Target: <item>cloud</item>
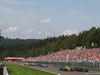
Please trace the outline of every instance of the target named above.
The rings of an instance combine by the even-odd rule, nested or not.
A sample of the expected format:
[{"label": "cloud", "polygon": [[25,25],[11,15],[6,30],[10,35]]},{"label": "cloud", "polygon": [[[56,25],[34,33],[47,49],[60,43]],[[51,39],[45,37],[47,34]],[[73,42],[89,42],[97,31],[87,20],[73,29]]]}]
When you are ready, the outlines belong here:
[{"label": "cloud", "polygon": [[33,31],[34,30],[31,29],[21,32],[21,34],[27,34],[25,35],[30,34],[33,32]]},{"label": "cloud", "polygon": [[20,25],[19,22],[21,23],[22,20],[24,20],[24,18],[22,19],[20,18],[23,13],[24,15],[24,12],[19,10],[12,9],[10,8],[0,7],[0,21],[3,23],[1,25],[3,29],[4,29],[8,27],[15,27],[17,24],[17,26]]},{"label": "cloud", "polygon": [[[8,8],[2,7],[0,7],[0,22],[1,20],[0,29],[2,30],[3,34],[2,34],[5,38],[7,36],[8,38],[8,35],[10,39],[11,36],[23,38],[27,37],[25,38],[29,37],[27,36],[33,37],[33,34],[35,38],[36,36],[34,35],[37,35],[36,32],[41,29],[42,26],[43,28],[43,26],[40,25],[40,21],[36,16],[37,15],[32,12],[27,12],[29,11],[25,12],[22,10]],[[16,27],[17,26],[18,27],[18,31],[17,32],[13,32],[11,29],[13,28],[11,27]],[[40,28],[39,26],[40,26],[41,26]],[[33,31],[34,29],[34,33]],[[8,33],[9,31],[9,35]]]},{"label": "cloud", "polygon": [[44,19],[39,22],[43,24],[50,23],[53,21],[51,19]]},{"label": "cloud", "polygon": [[43,33],[41,32],[36,33],[39,35],[40,35]]},{"label": "cloud", "polygon": [[21,1],[13,0],[0,0],[0,2],[8,3],[13,4],[37,4],[37,2],[26,1],[22,1],[21,3]]},{"label": "cloud", "polygon": [[69,29],[65,30],[62,34],[66,35],[70,35],[77,32],[77,30],[74,30]]},{"label": "cloud", "polygon": [[18,30],[18,29],[17,25],[16,27],[10,27],[4,30],[5,33],[12,32],[14,32]]},{"label": "cloud", "polygon": [[51,33],[48,32],[44,34],[46,35],[47,36]]},{"label": "cloud", "polygon": [[34,13],[29,12],[25,12],[20,10],[11,9],[11,8],[0,7],[0,21],[2,21],[2,24],[1,25],[3,29],[8,27],[12,27],[17,25],[18,26],[21,28],[22,28],[23,31],[23,27],[26,28],[33,27],[38,24],[40,24],[40,21],[36,18]]}]

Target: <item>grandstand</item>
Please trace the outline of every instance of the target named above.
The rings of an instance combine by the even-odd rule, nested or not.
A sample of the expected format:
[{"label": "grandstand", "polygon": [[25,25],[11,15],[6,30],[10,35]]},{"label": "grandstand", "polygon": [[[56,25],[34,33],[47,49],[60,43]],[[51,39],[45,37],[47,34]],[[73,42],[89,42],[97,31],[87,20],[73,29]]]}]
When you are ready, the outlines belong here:
[{"label": "grandstand", "polygon": [[[46,55],[42,56],[35,57],[27,58],[27,60],[31,59],[32,60],[41,61],[46,61],[55,62],[59,62],[63,61],[61,62],[66,61],[80,61],[84,60],[84,61],[88,60],[88,62],[97,61],[98,63],[100,56],[100,48],[94,48],[92,49],[87,49],[81,50],[73,49],[67,50],[69,49],[61,51],[60,51]],[[25,58],[24,62],[26,60]]]}]

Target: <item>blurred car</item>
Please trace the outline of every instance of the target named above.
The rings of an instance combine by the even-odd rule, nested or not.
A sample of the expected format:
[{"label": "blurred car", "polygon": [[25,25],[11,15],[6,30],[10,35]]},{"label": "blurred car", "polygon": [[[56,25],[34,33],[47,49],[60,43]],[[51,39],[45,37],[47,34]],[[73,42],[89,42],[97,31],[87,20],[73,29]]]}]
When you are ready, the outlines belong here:
[{"label": "blurred car", "polygon": [[48,66],[44,64],[40,64],[40,67],[48,67]]},{"label": "blurred car", "polygon": [[77,65],[74,69],[74,71],[84,72],[88,72],[88,69],[78,66]]},{"label": "blurred car", "polygon": [[36,64],[34,63],[25,63],[24,66],[36,66]]},{"label": "blurred car", "polygon": [[31,63],[31,66],[37,66],[37,64],[35,63]]},{"label": "blurred car", "polygon": [[29,64],[27,63],[25,63],[24,66],[29,66]]},{"label": "blurred car", "polygon": [[58,69],[61,71],[61,70],[66,71],[73,71],[73,69],[66,66],[62,66]]}]

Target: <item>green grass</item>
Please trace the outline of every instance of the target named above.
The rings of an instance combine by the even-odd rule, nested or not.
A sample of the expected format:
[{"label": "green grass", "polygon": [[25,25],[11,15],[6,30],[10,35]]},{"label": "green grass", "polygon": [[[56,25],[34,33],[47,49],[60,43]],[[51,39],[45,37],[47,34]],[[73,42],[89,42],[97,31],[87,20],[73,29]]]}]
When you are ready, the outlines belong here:
[{"label": "green grass", "polygon": [[56,75],[56,74],[51,73],[39,70],[31,68],[18,65],[11,63],[6,63],[7,68],[9,75]]},{"label": "green grass", "polygon": [[0,75],[3,75],[3,66],[0,66]]}]

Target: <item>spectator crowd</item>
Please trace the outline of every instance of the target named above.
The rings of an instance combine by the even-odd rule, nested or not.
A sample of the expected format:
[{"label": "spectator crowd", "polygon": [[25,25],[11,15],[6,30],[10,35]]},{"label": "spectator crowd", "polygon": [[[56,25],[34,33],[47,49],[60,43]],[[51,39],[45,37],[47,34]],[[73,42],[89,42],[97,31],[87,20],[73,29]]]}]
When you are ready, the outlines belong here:
[{"label": "spectator crowd", "polygon": [[100,48],[95,48],[91,49],[85,49],[81,50],[75,49],[70,49],[64,50],[49,54],[42,56],[35,57],[27,58],[27,60],[32,59],[30,60],[40,61],[44,61],[55,62],[68,61],[75,61],[86,60],[84,61],[89,60],[87,61],[94,60],[99,61],[100,57]]}]

